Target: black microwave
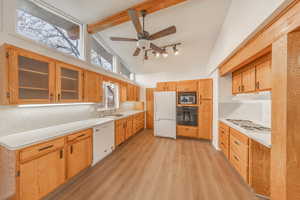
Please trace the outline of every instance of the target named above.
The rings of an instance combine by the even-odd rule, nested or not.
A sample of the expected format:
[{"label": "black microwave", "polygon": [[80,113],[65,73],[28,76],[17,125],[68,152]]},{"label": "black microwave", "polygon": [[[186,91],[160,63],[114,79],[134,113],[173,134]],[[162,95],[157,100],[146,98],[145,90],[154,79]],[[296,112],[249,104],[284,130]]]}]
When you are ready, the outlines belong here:
[{"label": "black microwave", "polygon": [[179,92],[178,95],[178,104],[197,104],[197,92]]}]

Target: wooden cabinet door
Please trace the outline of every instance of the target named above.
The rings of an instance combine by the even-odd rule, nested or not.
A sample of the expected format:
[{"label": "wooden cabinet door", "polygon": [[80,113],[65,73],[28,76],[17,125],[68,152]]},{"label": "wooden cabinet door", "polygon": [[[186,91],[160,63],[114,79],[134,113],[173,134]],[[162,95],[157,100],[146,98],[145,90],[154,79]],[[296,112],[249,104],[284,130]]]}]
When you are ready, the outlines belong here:
[{"label": "wooden cabinet door", "polygon": [[213,80],[211,79],[202,79],[204,80],[199,80],[198,83],[198,89],[199,99],[199,103],[200,103],[202,99],[207,100],[211,100],[213,97]]},{"label": "wooden cabinet door", "polygon": [[82,82],[83,75],[83,71],[80,69],[76,67],[69,65],[61,63],[56,63],[57,69],[57,98],[58,102],[78,102],[82,101],[82,97],[83,81]]},{"label": "wooden cabinet door", "polygon": [[197,92],[198,90],[198,81],[196,80],[189,80],[187,81],[181,81],[177,83],[177,91],[180,92]]},{"label": "wooden cabinet door", "polygon": [[135,101],[134,92],[134,86],[130,84],[128,84],[127,87],[127,100],[130,101]]},{"label": "wooden cabinet door", "polygon": [[154,125],[154,93],[155,89],[153,88],[146,88],[146,128],[151,129],[153,129]]},{"label": "wooden cabinet door", "polygon": [[90,166],[92,161],[92,139],[93,138],[90,137],[83,139],[76,142],[68,145],[68,155],[67,159],[68,169],[68,178],[71,178],[76,175],[83,170]]},{"label": "wooden cabinet door", "polygon": [[242,92],[242,73],[233,73],[232,78],[232,94],[237,94]]},{"label": "wooden cabinet door", "polygon": [[213,117],[212,111],[213,113],[212,105],[212,101],[210,100],[203,100],[200,105],[199,107],[198,124],[199,130],[198,135],[199,133],[198,138],[211,140],[212,136],[212,115]]},{"label": "wooden cabinet door", "polygon": [[125,141],[125,135],[126,131],[125,131],[126,129],[125,124],[123,119],[122,119],[115,121],[115,145],[117,146],[121,144]]},{"label": "wooden cabinet door", "polygon": [[52,191],[65,182],[65,178],[66,176],[65,171],[65,167],[64,150],[59,150],[54,152],[53,152],[34,160],[25,163],[20,165],[20,199],[25,200],[31,200],[40,199]]},{"label": "wooden cabinet door", "polygon": [[122,102],[126,102],[127,100],[127,86],[124,84],[120,84],[120,101]]},{"label": "wooden cabinet door", "polygon": [[156,87],[156,91],[165,91],[166,89],[166,83],[164,82],[161,82],[157,83]]},{"label": "wooden cabinet door", "polygon": [[176,91],[177,89],[177,82],[166,82],[165,85],[165,91]]},{"label": "wooden cabinet door", "polygon": [[256,67],[252,66],[250,67],[244,71],[242,73],[242,92],[248,93],[249,92],[254,92],[256,88],[255,87],[255,83],[256,75],[255,68]]},{"label": "wooden cabinet door", "polygon": [[271,70],[271,60],[269,59],[264,62],[257,65],[256,66],[256,90],[259,91],[271,90],[271,77],[272,79]]},{"label": "wooden cabinet door", "polygon": [[138,86],[136,86],[136,101],[139,101],[140,99],[140,87]]},{"label": "wooden cabinet door", "polygon": [[14,49],[9,51],[9,72],[10,100],[10,104],[22,104],[45,103],[51,103],[55,102],[55,65],[54,61],[45,57],[24,50],[18,49],[19,50]]},{"label": "wooden cabinet door", "polygon": [[101,76],[94,72],[89,71],[85,71],[84,74],[84,100],[87,102],[93,102],[97,103],[102,101],[102,95],[103,91],[102,84]]},{"label": "wooden cabinet door", "polygon": [[125,140],[126,140],[132,136],[133,134],[133,130],[134,132],[133,127],[133,117],[129,117],[127,118],[126,119],[126,129]]}]

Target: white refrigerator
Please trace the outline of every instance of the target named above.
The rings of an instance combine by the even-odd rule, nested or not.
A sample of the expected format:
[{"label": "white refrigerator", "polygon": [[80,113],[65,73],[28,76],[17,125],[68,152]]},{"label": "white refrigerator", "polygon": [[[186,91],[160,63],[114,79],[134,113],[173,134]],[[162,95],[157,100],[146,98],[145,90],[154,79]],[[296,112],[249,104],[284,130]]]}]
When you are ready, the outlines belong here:
[{"label": "white refrigerator", "polygon": [[154,92],[154,135],[156,136],[163,137],[167,137],[171,138],[176,139],[176,92]]}]

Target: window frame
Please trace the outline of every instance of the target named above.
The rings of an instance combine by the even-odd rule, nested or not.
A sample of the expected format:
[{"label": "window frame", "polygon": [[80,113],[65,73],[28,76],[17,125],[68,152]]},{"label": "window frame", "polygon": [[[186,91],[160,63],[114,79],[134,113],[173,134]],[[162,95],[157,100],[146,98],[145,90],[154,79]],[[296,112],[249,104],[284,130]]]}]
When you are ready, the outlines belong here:
[{"label": "window frame", "polygon": [[26,41],[32,42],[36,44],[37,45],[52,51],[56,53],[60,53],[64,55],[69,57],[86,61],[86,46],[85,42],[86,32],[86,28],[84,24],[78,20],[50,5],[44,2],[37,0],[27,0],[35,4],[39,7],[55,15],[79,26],[80,29],[79,34],[79,45],[78,50],[80,54],[79,58],[75,56],[51,47],[44,43],[37,40],[32,39],[22,34],[17,31],[17,24],[18,16],[17,11],[18,9],[17,2],[16,2],[14,10],[13,34],[22,39]]},{"label": "window frame", "polygon": [[[118,84],[109,82],[103,82],[104,99],[104,108],[107,110],[114,110],[119,108],[120,106],[120,100],[119,102],[120,96],[119,88]],[[110,107],[108,106],[107,93],[107,89],[108,91],[107,85],[113,85],[115,86],[114,91],[115,98],[114,99],[114,107]]]},{"label": "window frame", "polygon": [[[90,35],[90,41],[89,39],[90,44],[89,45],[89,49],[87,55],[89,58],[87,59],[90,64],[97,67],[98,68],[100,67],[102,69],[109,72],[116,73],[117,73],[116,60],[116,55],[109,50],[106,46],[106,45],[101,42],[95,35]],[[104,67],[96,64],[92,63],[91,54],[92,49],[93,51],[92,45],[92,41],[94,40],[101,46],[110,54],[112,55],[112,71],[110,70],[105,69]]]}]

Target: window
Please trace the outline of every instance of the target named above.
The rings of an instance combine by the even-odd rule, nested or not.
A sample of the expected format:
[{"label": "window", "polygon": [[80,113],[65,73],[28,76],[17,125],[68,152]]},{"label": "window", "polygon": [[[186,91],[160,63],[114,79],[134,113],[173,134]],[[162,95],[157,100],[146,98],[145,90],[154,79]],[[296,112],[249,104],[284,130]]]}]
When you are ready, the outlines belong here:
[{"label": "window", "polygon": [[28,0],[17,0],[18,3],[17,14],[16,32],[26,37],[31,39],[45,44],[50,47],[58,50],[67,54],[72,55],[76,57],[80,57],[80,42],[81,25],[73,22],[51,12]]},{"label": "window", "polygon": [[114,72],[115,71],[113,65],[113,55],[108,52],[94,37],[91,40],[91,53],[90,51],[91,59],[91,63],[95,65],[103,67],[106,70]]},{"label": "window", "polygon": [[124,64],[120,63],[120,67],[119,71],[120,69],[120,74],[121,74],[128,78],[129,79],[130,79],[131,73],[128,69]]},{"label": "window", "polygon": [[115,84],[106,82],[104,83],[105,99],[105,105],[106,109],[114,109],[119,107],[118,92],[118,86]]}]

